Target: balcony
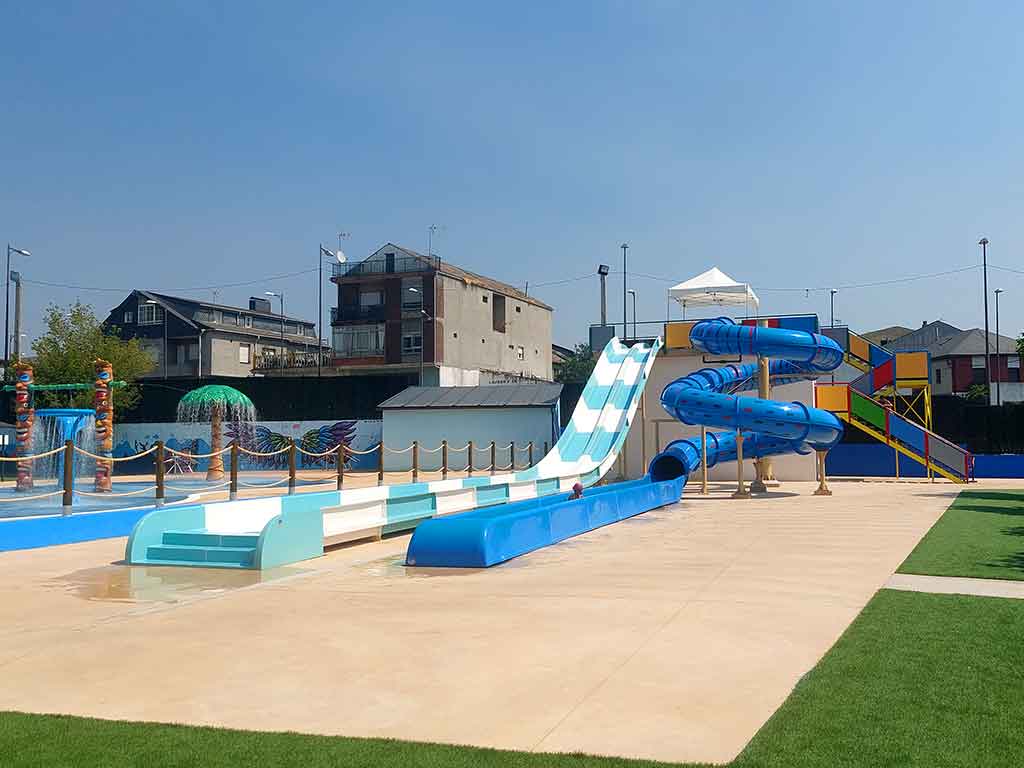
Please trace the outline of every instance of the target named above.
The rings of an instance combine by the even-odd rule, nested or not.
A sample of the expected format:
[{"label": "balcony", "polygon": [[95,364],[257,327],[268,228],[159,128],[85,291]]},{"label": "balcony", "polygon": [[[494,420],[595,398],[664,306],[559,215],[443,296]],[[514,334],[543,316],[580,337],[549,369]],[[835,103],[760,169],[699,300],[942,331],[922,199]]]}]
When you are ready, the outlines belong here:
[{"label": "balcony", "polygon": [[375,322],[383,322],[386,318],[386,311],[384,305],[363,306],[349,305],[343,305],[340,309],[336,307],[331,308],[331,322],[333,323],[341,321],[346,322],[350,321]]},{"label": "balcony", "polygon": [[325,366],[332,366],[333,354],[330,350],[323,350],[319,354],[315,351],[307,352],[289,352],[283,355],[261,353],[256,355],[253,362],[253,371],[259,371],[316,368],[320,365]]},{"label": "balcony", "polygon": [[440,257],[422,258],[396,255],[392,257],[378,258],[352,264],[333,264],[332,269],[332,279],[390,274],[432,272],[440,267]]}]

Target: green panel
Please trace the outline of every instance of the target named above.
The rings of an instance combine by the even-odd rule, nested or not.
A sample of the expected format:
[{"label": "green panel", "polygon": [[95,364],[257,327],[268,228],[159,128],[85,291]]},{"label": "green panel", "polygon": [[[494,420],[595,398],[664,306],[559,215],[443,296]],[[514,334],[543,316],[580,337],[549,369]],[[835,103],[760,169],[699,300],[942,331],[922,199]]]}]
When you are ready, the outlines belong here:
[{"label": "green panel", "polygon": [[885,409],[870,399],[851,393],[851,408],[853,416],[873,426],[880,431],[886,432],[886,424]]}]

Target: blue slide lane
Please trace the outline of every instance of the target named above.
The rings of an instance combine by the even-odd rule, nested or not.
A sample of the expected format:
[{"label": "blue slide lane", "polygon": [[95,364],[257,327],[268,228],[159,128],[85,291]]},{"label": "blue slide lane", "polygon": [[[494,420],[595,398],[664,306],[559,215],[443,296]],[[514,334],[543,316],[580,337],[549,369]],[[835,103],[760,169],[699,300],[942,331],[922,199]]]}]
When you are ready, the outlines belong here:
[{"label": "blue slide lane", "polygon": [[[689,474],[700,467],[701,453],[699,439],[673,441],[652,461],[649,473],[642,479],[589,488],[582,499],[571,500],[563,493],[469,511],[422,522],[415,530],[407,552],[406,565],[432,567],[487,567],[597,528],[678,501]],[[832,413],[797,403],[786,403],[742,396],[733,393],[757,388],[758,367],[756,363],[701,370],[670,383],[661,394],[664,408],[683,423],[723,427],[731,431],[707,434],[708,466],[736,458],[736,429],[743,431],[745,458],[792,452],[805,453],[831,448],[842,437],[843,426]],[[838,367],[844,357],[841,348],[829,338],[805,331],[737,325],[729,319],[722,318],[700,322],[691,329],[690,337],[695,347],[711,354],[758,354],[772,358],[768,369],[774,385],[817,377]]]}]

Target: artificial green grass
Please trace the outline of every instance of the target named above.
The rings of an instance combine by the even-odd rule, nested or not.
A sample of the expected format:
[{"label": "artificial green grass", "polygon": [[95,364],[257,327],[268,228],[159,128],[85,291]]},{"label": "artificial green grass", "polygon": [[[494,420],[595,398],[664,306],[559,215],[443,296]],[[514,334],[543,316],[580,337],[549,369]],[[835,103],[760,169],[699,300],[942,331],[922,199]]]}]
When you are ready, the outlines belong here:
[{"label": "artificial green grass", "polygon": [[955,576],[1015,580],[1024,580],[1024,491],[978,491],[968,490],[962,492],[910,554],[899,569],[899,573],[945,576]]},{"label": "artificial green grass", "polygon": [[[1020,663],[1020,638],[1024,636],[1024,601],[902,592],[881,590],[814,670],[806,676],[733,764],[735,768],[877,768],[884,766],[969,768],[1019,765],[1024,751],[1024,664]],[[533,754],[383,740],[232,731],[192,727],[105,721],[70,717],[4,713],[0,715],[0,764],[7,768],[91,768],[99,766],[303,768],[358,766],[365,768],[644,768],[663,764],[572,755]]]}]

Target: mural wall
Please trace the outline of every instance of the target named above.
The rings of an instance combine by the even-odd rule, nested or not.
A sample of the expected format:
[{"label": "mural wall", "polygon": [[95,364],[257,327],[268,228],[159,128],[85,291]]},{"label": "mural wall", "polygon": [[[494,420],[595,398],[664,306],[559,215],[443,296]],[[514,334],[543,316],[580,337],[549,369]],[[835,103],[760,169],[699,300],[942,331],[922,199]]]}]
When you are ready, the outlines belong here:
[{"label": "mural wall", "polygon": [[[352,453],[375,447],[381,439],[383,423],[379,420],[343,420],[339,421],[260,422],[245,426],[227,424],[225,431],[225,443],[236,440],[245,448],[260,452],[272,452],[287,446],[293,438],[301,449],[312,453],[324,452],[341,442],[346,448],[346,468],[353,470],[377,470],[377,456]],[[115,426],[113,456],[124,457],[144,451],[161,439],[167,447],[178,451],[200,454],[210,452],[210,424],[174,423],[123,423]],[[239,468],[246,470],[271,469],[286,469],[288,465],[287,452],[274,457],[259,458],[242,455]],[[152,456],[135,461],[119,463],[117,474],[148,473],[153,471]],[[298,453],[299,469],[333,468],[336,457],[314,458]],[[175,457],[175,464],[169,471],[206,471],[208,459],[191,460]]]}]

